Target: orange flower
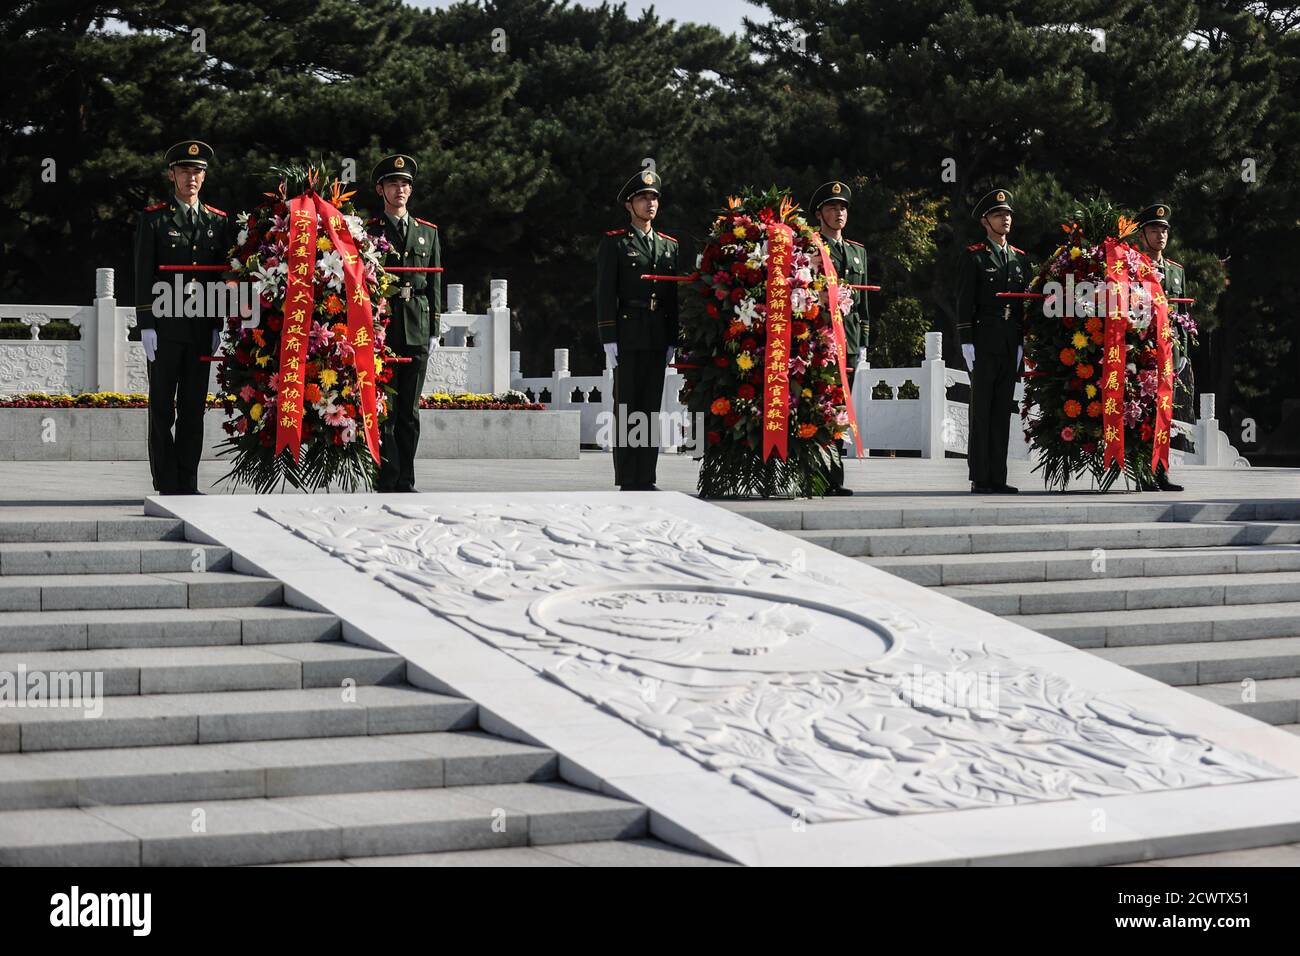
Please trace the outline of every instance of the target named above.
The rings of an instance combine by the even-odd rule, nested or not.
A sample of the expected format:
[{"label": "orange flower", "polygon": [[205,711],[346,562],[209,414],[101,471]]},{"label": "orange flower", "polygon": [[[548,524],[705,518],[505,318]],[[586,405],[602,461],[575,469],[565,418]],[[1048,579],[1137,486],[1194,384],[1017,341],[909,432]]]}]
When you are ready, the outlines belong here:
[{"label": "orange flower", "polygon": [[308,402],[313,403],[319,402],[321,398],[321,393],[319,385],[312,383],[308,383],[305,388],[305,397]]},{"label": "orange flower", "polygon": [[1098,317],[1094,316],[1087,319],[1085,323],[1085,328],[1088,333],[1094,334],[1102,330],[1103,325],[1102,320]]},{"label": "orange flower", "polygon": [[716,399],[709,408],[714,415],[721,416],[725,416],[730,410],[730,402],[726,397]]},{"label": "orange flower", "polygon": [[251,336],[258,346],[265,347],[265,340],[263,331],[259,328],[255,328],[251,330]]},{"label": "orange flower", "polygon": [[810,438],[814,436],[818,430],[818,426],[808,423],[800,425],[798,429],[798,437],[805,439]]},{"label": "orange flower", "polygon": [[1102,404],[1098,401],[1093,401],[1088,404],[1087,413],[1088,415],[1095,418],[1100,416],[1102,412]]},{"label": "orange flower", "polygon": [[331,328],[333,333],[338,336],[346,336],[347,332],[347,327],[346,323],[335,323]]},{"label": "orange flower", "polygon": [[325,299],[325,306],[328,313],[332,315],[337,314],[344,311],[345,307],[343,303],[337,295],[331,294]]},{"label": "orange flower", "polygon": [[1064,411],[1067,416],[1073,418],[1078,417],[1082,409],[1080,404],[1077,400],[1070,399],[1065,402],[1064,407]]},{"label": "orange flower", "polygon": [[1091,342],[1095,345],[1100,345],[1104,344],[1104,333],[1100,331],[1091,334]]},{"label": "orange flower", "polygon": [[1095,368],[1090,364],[1079,364],[1076,368],[1076,376],[1084,380],[1091,378]]},{"label": "orange flower", "polygon": [[1067,347],[1061,350],[1059,354],[1060,360],[1064,365],[1071,365],[1075,364],[1076,356],[1074,349]]}]

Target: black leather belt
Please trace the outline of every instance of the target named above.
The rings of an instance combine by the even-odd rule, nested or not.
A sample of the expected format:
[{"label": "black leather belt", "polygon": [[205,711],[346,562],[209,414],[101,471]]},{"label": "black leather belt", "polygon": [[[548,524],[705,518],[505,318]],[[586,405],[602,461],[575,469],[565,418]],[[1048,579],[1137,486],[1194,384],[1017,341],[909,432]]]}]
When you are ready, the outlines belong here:
[{"label": "black leather belt", "polygon": [[657,307],[657,303],[649,300],[626,300],[621,300],[621,307],[639,308],[654,311]]}]

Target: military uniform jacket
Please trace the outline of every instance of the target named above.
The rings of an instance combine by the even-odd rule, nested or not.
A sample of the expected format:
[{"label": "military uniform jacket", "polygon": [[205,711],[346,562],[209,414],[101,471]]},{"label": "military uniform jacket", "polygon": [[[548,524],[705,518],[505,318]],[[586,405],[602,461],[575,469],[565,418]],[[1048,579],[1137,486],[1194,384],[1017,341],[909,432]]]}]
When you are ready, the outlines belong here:
[{"label": "military uniform jacket", "polygon": [[[830,250],[831,258],[841,284],[868,284],[866,248],[860,243],[847,239],[837,242],[823,236]],[[869,315],[867,294],[866,290],[851,290],[853,294],[853,304],[851,310],[843,316],[846,340],[848,366],[852,368],[856,362],[856,357],[860,348],[867,347],[869,339]]]},{"label": "military uniform jacket", "polygon": [[[440,318],[442,298],[442,273],[395,273],[394,278],[398,279],[398,292],[387,300],[389,311],[388,340],[393,344],[405,343],[409,348],[418,348],[440,334]],[[385,266],[428,267],[441,267],[439,232],[435,224],[408,214],[407,238],[404,242],[389,215],[382,214],[367,221],[365,229],[373,235],[384,235],[393,248],[383,262]]]},{"label": "military uniform jacket", "polygon": [[[1162,274],[1162,288],[1167,299],[1187,297],[1185,268],[1179,263],[1166,257],[1160,262],[1153,262]],[[1180,326],[1175,326],[1174,344],[1176,364],[1187,354],[1188,346],[1187,335]],[[1169,312],[1187,312],[1189,308],[1185,303],[1171,303],[1169,305]]]},{"label": "military uniform jacket", "polygon": [[[134,250],[135,301],[139,329],[156,329],[160,339],[188,341],[205,347],[210,346],[211,332],[221,327],[224,316],[187,317],[182,314],[155,315],[153,286],[163,280],[172,289],[177,273],[159,272],[157,267],[165,265],[214,265],[226,263],[234,240],[226,212],[198,202],[194,222],[189,221],[186,208],[174,197],[168,202],[157,203],[146,208],[139,218]],[[180,273],[183,285],[193,278],[205,289],[205,283],[221,280],[221,273]],[[174,303],[169,300],[174,314],[184,303]]]},{"label": "military uniform jacket", "polygon": [[957,292],[957,322],[961,343],[975,345],[977,361],[981,353],[986,354],[992,349],[1007,352],[1012,360],[1023,340],[1024,300],[998,299],[997,292],[1023,292],[1032,278],[1028,254],[1008,243],[1005,254],[985,240],[968,246],[959,272]]},{"label": "military uniform jacket", "polygon": [[643,349],[664,349],[677,341],[679,314],[677,283],[642,280],[641,274],[677,275],[679,266],[679,244],[675,238],[653,230],[647,235],[642,235],[629,227],[607,231],[600,245],[597,264],[596,310],[599,339],[603,343],[617,343],[620,350]]}]

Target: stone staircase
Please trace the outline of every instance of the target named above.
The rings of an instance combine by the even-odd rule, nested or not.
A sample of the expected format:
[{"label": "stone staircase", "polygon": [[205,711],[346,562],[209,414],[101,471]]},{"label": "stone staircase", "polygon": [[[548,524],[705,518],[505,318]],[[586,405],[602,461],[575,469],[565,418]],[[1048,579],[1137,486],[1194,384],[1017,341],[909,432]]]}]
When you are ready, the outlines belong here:
[{"label": "stone staircase", "polygon": [[[200,865],[273,864],[401,865],[672,865],[717,863],[647,838],[648,812],[640,806],[560,782],[557,754],[481,732],[475,703],[409,685],[403,658],[342,642],[337,618],[288,606],[278,581],[234,573],[227,549],[185,542],[179,520],[145,517],[136,509],[4,509],[0,514],[0,865]],[[19,707],[13,687],[42,681],[87,695],[76,707]]]}]

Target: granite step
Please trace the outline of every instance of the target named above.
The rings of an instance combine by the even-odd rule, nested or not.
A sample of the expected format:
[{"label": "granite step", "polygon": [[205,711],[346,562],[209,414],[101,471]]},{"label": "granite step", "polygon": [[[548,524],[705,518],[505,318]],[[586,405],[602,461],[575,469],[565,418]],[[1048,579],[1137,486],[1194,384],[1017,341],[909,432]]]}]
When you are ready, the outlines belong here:
[{"label": "granite step", "polygon": [[730,862],[690,852],[652,838],[633,839],[478,850],[454,851],[313,861],[304,863],[267,864],[271,866],[492,867],[621,867],[736,866]]},{"label": "granite step", "polygon": [[1285,602],[1220,606],[1022,615],[1006,615],[1006,619],[1079,648],[1088,648],[1248,640],[1300,636],[1300,602]]},{"label": "granite step", "polygon": [[1217,683],[1231,681],[1300,677],[1300,636],[1239,641],[1144,645],[1093,649],[1094,655],[1174,686]]},{"label": "granite step", "polygon": [[1275,603],[1300,602],[1300,571],[1283,572],[1153,577],[1117,579],[1102,577],[1063,582],[1025,582],[973,585],[952,585],[932,588],[936,592],[998,615],[1041,614]]},{"label": "granite step", "polygon": [[1269,724],[1280,725],[1293,725],[1300,721],[1300,677],[1253,680],[1248,684],[1241,680],[1185,687],[1186,691],[1212,702],[1232,709]]},{"label": "granite step", "polygon": [[163,746],[0,754],[0,811],[64,807],[265,798],[313,794],[512,783],[556,779],[559,759],[552,751],[470,730]]},{"label": "granite step", "polygon": [[0,652],[245,644],[250,645],[336,640],[340,635],[340,622],[332,615],[282,606],[231,607],[203,608],[148,608],[108,610],[20,611],[0,614]]},{"label": "granite step", "polygon": [[283,588],[277,580],[225,571],[190,572],[178,571],[153,574],[76,574],[66,573],[0,576],[0,611],[94,610],[191,607],[220,607],[282,604]]},{"label": "granite step", "polygon": [[937,506],[904,506],[870,503],[860,498],[794,502],[774,501],[721,502],[717,504],[774,529],[787,531],[847,529],[940,528],[1041,524],[1064,525],[1141,522],[1300,521],[1300,498],[1241,502],[1073,502],[1059,499],[1050,504],[1021,502],[950,507]]},{"label": "granite step", "polygon": [[0,752],[92,749],[437,731],[464,729],[476,724],[477,708],[472,702],[404,686],[359,686],[326,688],[162,694],[90,698],[51,708],[6,707],[0,710]]},{"label": "granite step", "polygon": [[157,541],[22,542],[0,545],[0,575],[101,574],[128,574],[185,571],[228,571],[231,567],[231,552],[224,547],[181,541]]},{"label": "granite step", "polygon": [[541,782],[375,791],[351,793],[208,801],[198,808],[192,801],[130,805],[8,811],[0,814],[0,865],[92,866],[245,865],[546,845],[645,837],[649,813],[638,805],[553,782]]},{"label": "granite step", "polygon": [[797,537],[848,556],[940,555],[1125,548],[1189,548],[1300,543],[1300,522],[1226,522],[1204,523],[1172,522],[1133,522],[1071,525],[1051,524],[1014,526],[980,526],[863,530],[837,529],[790,532]]},{"label": "granite step", "polygon": [[1092,550],[1069,550],[941,555],[868,556],[857,559],[923,586],[1079,580],[1099,577],[1099,558],[1104,557],[1105,578],[1300,571],[1300,544],[1182,549],[1135,548],[1106,548],[1100,556]]},{"label": "granite step", "polygon": [[41,697],[68,696],[57,691],[74,683],[87,692],[113,696],[326,687],[338,687],[347,679],[359,685],[390,684],[406,680],[405,660],[397,655],[336,641],[326,642],[274,644],[261,648],[240,645],[0,653],[0,673],[25,674],[23,687],[39,677],[43,681]]},{"label": "granite step", "polygon": [[98,517],[85,511],[94,509],[79,509],[83,514],[78,517],[62,517],[66,512],[56,508],[34,508],[30,509],[6,509],[5,515],[0,518],[0,543],[31,542],[45,543],[58,542],[141,541],[182,540],[184,524],[180,519],[132,514],[109,517]]}]

